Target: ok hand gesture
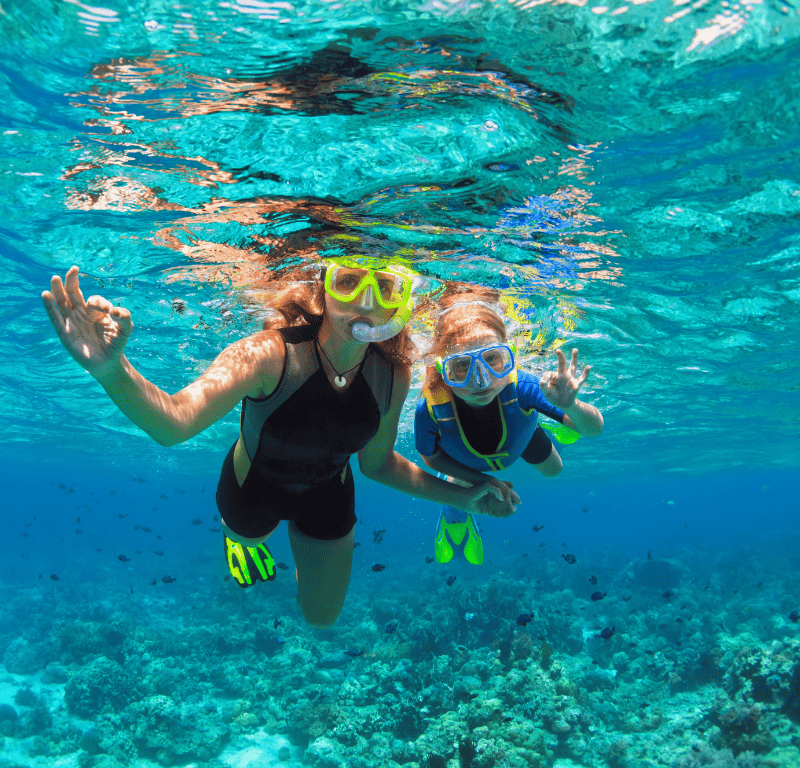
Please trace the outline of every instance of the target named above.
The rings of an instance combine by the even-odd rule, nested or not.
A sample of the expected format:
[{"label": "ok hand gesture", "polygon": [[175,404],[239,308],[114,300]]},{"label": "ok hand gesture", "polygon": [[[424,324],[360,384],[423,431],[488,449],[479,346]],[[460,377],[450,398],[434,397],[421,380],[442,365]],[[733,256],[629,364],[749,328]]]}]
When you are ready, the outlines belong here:
[{"label": "ok hand gesture", "polygon": [[565,355],[561,349],[556,350],[558,361],[557,372],[547,371],[540,380],[540,386],[543,393],[549,402],[564,411],[572,407],[576,400],[577,394],[581,386],[586,380],[591,370],[591,366],[586,366],[578,375],[578,350],[573,348],[570,362],[568,367]]},{"label": "ok hand gesture", "polygon": [[86,302],[79,287],[78,266],[69,268],[64,283],[58,275],[51,278],[51,290],[42,293],[42,299],[49,318],[61,342],[76,362],[98,379],[118,365],[133,327],[129,310],[115,306],[101,296],[92,296]]}]

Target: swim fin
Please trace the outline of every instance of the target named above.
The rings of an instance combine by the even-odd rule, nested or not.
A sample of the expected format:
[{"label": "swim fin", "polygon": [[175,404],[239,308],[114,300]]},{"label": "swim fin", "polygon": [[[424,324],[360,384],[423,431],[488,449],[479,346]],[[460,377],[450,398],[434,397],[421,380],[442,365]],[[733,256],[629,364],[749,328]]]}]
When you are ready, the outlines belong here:
[{"label": "swim fin", "polygon": [[438,563],[447,563],[454,557],[455,548],[464,543],[463,550],[464,557],[472,564],[479,565],[483,563],[483,549],[479,529],[472,515],[468,514],[465,522],[447,522],[444,509],[440,515],[435,542],[435,555]]},{"label": "swim fin", "polygon": [[263,542],[254,547],[243,545],[239,542],[234,541],[223,534],[226,560],[231,574],[240,587],[245,588],[251,586],[257,581],[270,581],[276,578],[276,569],[275,562],[269,550]]}]

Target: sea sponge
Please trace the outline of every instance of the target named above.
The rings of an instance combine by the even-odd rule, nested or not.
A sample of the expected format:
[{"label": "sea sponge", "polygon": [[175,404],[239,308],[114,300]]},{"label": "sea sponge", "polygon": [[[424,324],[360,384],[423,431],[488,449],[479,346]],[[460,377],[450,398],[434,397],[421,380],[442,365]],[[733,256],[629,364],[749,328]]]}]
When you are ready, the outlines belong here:
[{"label": "sea sponge", "polygon": [[137,697],[137,687],[136,680],[124,670],[120,664],[105,657],[99,657],[71,676],[65,688],[64,696],[68,711],[72,714],[92,720],[107,707],[118,713]]},{"label": "sea sponge", "polygon": [[216,710],[212,711],[193,705],[178,706],[169,696],[151,696],[141,702],[131,705],[128,712],[134,719],[133,737],[141,754],[153,753],[157,761],[165,765],[192,760],[207,761],[221,750],[229,735],[230,731]]}]

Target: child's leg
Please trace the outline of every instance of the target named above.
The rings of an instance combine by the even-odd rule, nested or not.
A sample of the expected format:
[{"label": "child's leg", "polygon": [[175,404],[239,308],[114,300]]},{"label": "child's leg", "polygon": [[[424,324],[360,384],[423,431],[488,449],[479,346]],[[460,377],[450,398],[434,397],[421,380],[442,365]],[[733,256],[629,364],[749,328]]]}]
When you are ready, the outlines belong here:
[{"label": "child's leg", "polygon": [[542,474],[547,477],[556,477],[564,467],[560,456],[552,442],[542,427],[538,426],[531,439],[521,456],[527,463],[531,464]]}]

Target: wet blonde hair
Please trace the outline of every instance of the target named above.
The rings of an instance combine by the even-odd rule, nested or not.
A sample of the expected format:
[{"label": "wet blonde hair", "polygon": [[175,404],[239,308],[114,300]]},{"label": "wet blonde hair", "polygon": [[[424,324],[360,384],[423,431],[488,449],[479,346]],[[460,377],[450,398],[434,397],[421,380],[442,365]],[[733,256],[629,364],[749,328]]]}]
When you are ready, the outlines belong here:
[{"label": "wet blonde hair", "polygon": [[[278,293],[274,301],[269,304],[274,314],[263,322],[263,329],[268,330],[292,326],[309,325],[319,328],[322,323],[325,305],[324,272],[311,280],[307,270],[296,270],[287,274],[281,281],[292,283]],[[403,328],[399,334],[385,341],[371,343],[370,346],[376,348],[382,356],[394,365],[404,369],[409,369],[417,353],[416,347],[410,336],[407,328]]]},{"label": "wet blonde hair", "polygon": [[[465,341],[489,332],[494,332],[502,343],[507,343],[507,333],[505,323],[500,315],[484,304],[498,304],[499,293],[487,288],[455,286],[448,289],[438,303],[439,317],[434,333],[433,342],[428,354],[433,358],[444,356],[448,350]],[[448,387],[433,363],[427,367],[425,384],[427,388]]]}]

